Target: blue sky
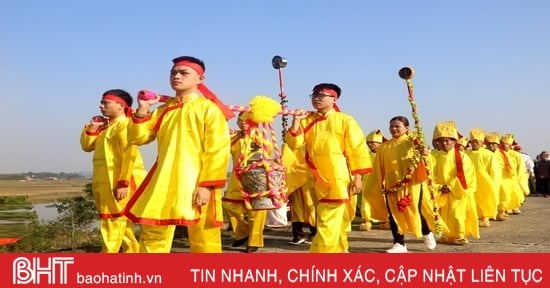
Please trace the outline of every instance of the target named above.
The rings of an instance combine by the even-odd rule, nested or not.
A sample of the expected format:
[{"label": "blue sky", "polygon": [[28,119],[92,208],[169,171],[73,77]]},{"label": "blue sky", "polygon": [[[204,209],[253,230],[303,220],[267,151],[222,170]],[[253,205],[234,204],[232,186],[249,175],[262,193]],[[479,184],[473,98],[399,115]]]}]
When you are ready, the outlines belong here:
[{"label": "blue sky", "polygon": [[[388,136],[388,121],[392,116],[405,115],[412,121],[405,82],[396,75],[401,66],[412,66],[415,70],[415,96],[424,130],[429,142],[435,123],[454,119],[462,135],[476,127],[501,133],[514,133],[517,140],[532,157],[544,149],[550,149],[549,108],[550,27],[547,20],[550,13],[550,1],[469,1],[212,1],[102,1],[40,1],[3,1],[0,5],[0,87],[2,91],[2,140],[0,144],[0,173],[37,172],[43,171],[62,172],[90,171],[92,154],[83,152],[79,144],[79,135],[84,124],[97,113],[101,94],[107,89],[122,88],[135,95],[139,89],[147,88],[169,94],[168,74],[172,58],[183,55],[197,56],[206,62],[206,83],[226,104],[245,105],[256,95],[268,95],[278,101],[279,87],[277,71],[270,66],[273,55],[283,55],[290,64],[283,70],[284,86],[291,108],[311,108],[308,96],[314,84],[330,81],[341,86],[343,91],[339,106],[357,119],[366,133],[379,128]],[[141,149],[147,165],[151,165],[155,156],[155,143]]]}]

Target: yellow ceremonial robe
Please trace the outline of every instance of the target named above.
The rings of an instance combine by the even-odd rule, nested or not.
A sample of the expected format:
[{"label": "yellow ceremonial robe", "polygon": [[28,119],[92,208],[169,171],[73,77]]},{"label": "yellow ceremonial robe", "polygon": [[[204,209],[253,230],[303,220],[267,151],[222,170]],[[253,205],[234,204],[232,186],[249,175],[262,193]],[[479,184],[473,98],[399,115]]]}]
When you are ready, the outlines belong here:
[{"label": "yellow ceremonial robe", "polygon": [[[177,103],[175,99],[170,99],[163,105],[154,110],[151,115],[144,118],[134,118],[129,127],[129,142],[136,145],[143,145],[157,139],[157,158],[144,181],[128,204],[127,215],[135,222],[151,225],[185,225],[190,226],[199,222],[202,208],[212,211],[212,218],[204,220],[210,225],[223,227],[223,221],[221,197],[221,190],[225,185],[230,157],[230,137],[228,126],[223,114],[218,106],[198,93],[185,96],[183,103]],[[193,205],[192,195],[197,187],[215,187],[207,207],[197,207]]]},{"label": "yellow ceremonial robe", "polygon": [[[230,177],[228,186],[223,198],[223,207],[232,225],[235,239],[238,240],[249,237],[247,246],[260,247],[264,247],[263,236],[263,232],[267,215],[267,210],[263,210],[253,211],[246,208],[243,197],[243,193],[240,189],[240,184],[235,174],[234,170]],[[231,153],[233,161],[233,168],[237,165],[242,153],[249,153],[249,147],[243,147],[245,142],[243,135],[237,134],[231,138]]]},{"label": "yellow ceremonial robe", "polygon": [[[420,214],[417,204],[421,203],[422,214],[426,219],[428,226],[435,232],[435,221],[433,211],[433,207],[431,203],[420,199],[420,192],[423,188],[423,198],[427,200],[430,196],[429,191],[424,183],[426,179],[425,166],[419,158],[419,166],[414,170],[410,181],[406,183],[397,191],[386,194],[386,201],[392,215],[397,225],[399,234],[411,233],[417,238],[422,237],[422,228]],[[375,158],[373,169],[374,185],[382,191],[382,187],[389,188],[402,180],[405,175],[407,175],[414,155],[414,150],[413,139],[408,134],[404,134],[397,139],[393,138],[381,144]],[[398,202],[406,196],[407,194],[410,200],[410,205],[401,212],[398,208]]]},{"label": "yellow ceremonial robe", "polygon": [[313,113],[302,119],[301,128],[297,133],[287,133],[285,139],[290,148],[294,150],[301,145],[306,145],[306,161],[315,178],[315,198],[322,202],[326,200],[347,202],[349,198],[349,185],[352,175],[369,173],[372,169],[371,161],[367,153],[368,149],[364,140],[364,135],[358,123],[350,116],[344,113],[331,110],[324,115],[317,113]]},{"label": "yellow ceremonial robe", "polygon": [[314,176],[313,190],[315,193],[313,197],[317,202],[316,212],[317,218],[317,231],[310,248],[310,252],[325,252],[334,253],[347,251],[348,245],[346,229],[353,216],[355,209],[350,202],[350,183],[352,175],[368,173],[372,170],[364,135],[362,130],[354,118],[347,114],[332,109],[325,114],[313,113],[301,120],[299,130],[294,133],[288,132],[284,138],[292,151],[305,144],[306,154],[305,159],[309,169]]},{"label": "yellow ceremonial robe", "polygon": [[[362,194],[362,201],[360,206],[361,212],[361,216],[364,221],[373,221],[384,222],[388,221],[388,213],[384,193],[380,187],[376,185],[376,180],[373,173],[368,173],[370,174],[363,175],[363,182],[361,196]],[[368,154],[372,164],[375,160],[376,153],[369,150]]]},{"label": "yellow ceremonial robe", "polygon": [[[80,142],[82,149],[87,152],[93,151],[93,166],[92,189],[93,195],[100,219],[100,228],[103,240],[103,251],[114,253],[118,252],[121,244],[126,252],[137,252],[137,241],[134,235],[132,223],[122,214],[129,200],[145,177],[146,172],[141,154],[136,146],[128,144],[127,133],[127,127],[130,119],[123,115],[110,120],[109,126],[96,132],[88,132],[86,125],[81,133]],[[113,193],[119,183],[128,183],[128,194],[123,200],[116,200]]]},{"label": "yellow ceremonial robe", "polygon": [[[127,134],[127,127],[130,119],[123,115],[117,118],[111,120],[108,127],[95,133],[87,132],[85,127],[82,131],[80,141],[82,149],[87,152],[94,151],[93,158],[93,171],[92,190],[99,214],[101,218],[107,218],[120,217],[122,211],[125,207],[132,194],[145,177],[146,172],[141,154],[136,146],[132,145],[128,145]],[[129,194],[126,198],[119,201],[116,200],[113,193],[119,181],[125,181],[129,182]]]},{"label": "yellow ceremonial robe", "polygon": [[[298,222],[307,223],[312,226],[316,226],[315,215],[316,215],[315,210],[316,202],[313,197],[311,187],[314,182],[313,175],[308,170],[305,160],[305,154],[306,152],[305,145],[299,147],[294,151],[290,150],[287,145],[284,145],[283,154],[283,158],[292,159],[288,161],[283,160],[286,170],[286,176],[289,199],[290,199],[291,203],[290,209],[292,222]],[[290,153],[293,157],[284,157]]]},{"label": "yellow ceremonial robe", "polygon": [[466,152],[475,168],[477,181],[476,191],[474,193],[479,217],[486,217],[495,219],[497,212],[497,205],[498,205],[501,171],[497,157],[490,151],[484,148],[477,150],[469,150]]},{"label": "yellow ceremonial robe", "polygon": [[443,185],[447,185],[451,192],[438,195],[438,201],[440,208],[440,215],[450,231],[446,235],[448,239],[464,239],[469,236],[476,238],[480,238],[479,231],[478,218],[474,192],[476,191],[477,181],[474,167],[469,157],[464,152],[458,152],[460,153],[466,186],[463,186],[457,174],[457,165],[455,157],[455,151],[454,148],[447,152],[442,151],[436,154],[436,162],[434,166],[434,187],[438,192]]},{"label": "yellow ceremonial robe", "polygon": [[527,185],[527,181],[528,177],[525,172],[526,170],[525,163],[520,153],[514,150],[510,149],[506,153],[510,162],[511,168],[513,172],[514,177],[512,178],[518,183],[514,187],[510,196],[506,209],[511,210],[519,208],[523,204],[525,200],[525,195],[529,194],[529,189]]}]

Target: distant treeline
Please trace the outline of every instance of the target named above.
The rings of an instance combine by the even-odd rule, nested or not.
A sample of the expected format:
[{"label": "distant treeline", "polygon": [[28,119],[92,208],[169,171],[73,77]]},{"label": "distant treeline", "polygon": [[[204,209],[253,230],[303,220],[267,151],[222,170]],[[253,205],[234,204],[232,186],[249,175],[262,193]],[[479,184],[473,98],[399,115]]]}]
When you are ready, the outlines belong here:
[{"label": "distant treeline", "polygon": [[54,178],[63,179],[86,178],[85,176],[80,173],[76,173],[74,172],[70,173],[62,172],[58,173],[50,172],[23,172],[25,173],[4,174],[0,174],[0,180],[21,180],[29,178],[42,179],[50,179]]}]

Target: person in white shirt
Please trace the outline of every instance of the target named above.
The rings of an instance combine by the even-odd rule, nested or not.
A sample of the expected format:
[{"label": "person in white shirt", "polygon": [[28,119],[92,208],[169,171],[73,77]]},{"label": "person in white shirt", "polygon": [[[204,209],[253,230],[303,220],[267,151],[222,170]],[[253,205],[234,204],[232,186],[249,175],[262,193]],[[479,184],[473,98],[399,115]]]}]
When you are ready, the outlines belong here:
[{"label": "person in white shirt", "polygon": [[522,147],[516,142],[514,146],[513,144],[513,149],[519,152],[521,156],[525,163],[526,171],[527,174],[528,172],[528,182],[527,184],[529,188],[529,193],[534,193],[535,187],[535,175],[534,166],[535,166],[534,162],[530,156],[522,151]]}]

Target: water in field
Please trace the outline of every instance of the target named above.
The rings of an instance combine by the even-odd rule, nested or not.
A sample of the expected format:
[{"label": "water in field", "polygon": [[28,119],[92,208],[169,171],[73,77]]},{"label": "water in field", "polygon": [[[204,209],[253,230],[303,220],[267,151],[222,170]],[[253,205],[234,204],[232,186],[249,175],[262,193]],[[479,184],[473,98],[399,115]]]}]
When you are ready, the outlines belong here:
[{"label": "water in field", "polygon": [[[56,208],[51,205],[55,203],[31,204],[26,196],[0,196],[0,238],[20,238],[30,234],[33,221],[43,223],[58,220],[59,214]],[[96,223],[92,223],[92,228],[98,228],[98,220]]]},{"label": "water in field", "polygon": [[49,207],[53,203],[31,204],[25,196],[0,196],[0,238],[20,237],[28,233],[29,226],[32,221],[47,222],[56,220],[59,214],[55,207]]},{"label": "water in field", "polygon": [[37,214],[38,220],[43,221],[51,221],[55,220],[58,216],[59,215],[57,209],[54,207],[47,207],[53,203],[44,203],[46,204],[40,203],[42,204],[34,204],[33,207]]}]

